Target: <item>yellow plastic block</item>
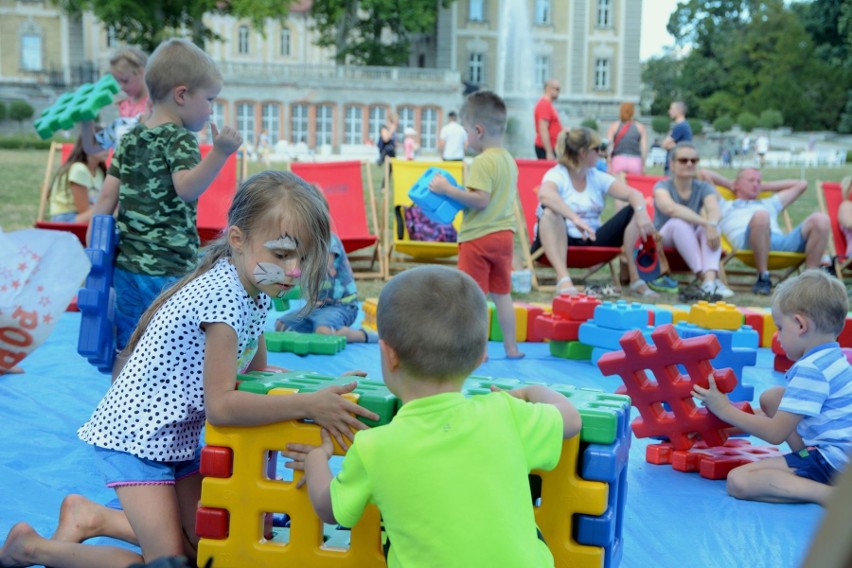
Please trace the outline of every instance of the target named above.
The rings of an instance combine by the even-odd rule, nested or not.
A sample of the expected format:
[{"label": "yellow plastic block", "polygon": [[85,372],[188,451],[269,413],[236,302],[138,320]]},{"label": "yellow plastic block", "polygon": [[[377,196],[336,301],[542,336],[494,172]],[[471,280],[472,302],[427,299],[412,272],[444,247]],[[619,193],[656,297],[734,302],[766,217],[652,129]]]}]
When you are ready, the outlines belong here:
[{"label": "yellow plastic block", "polygon": [[689,311],[677,306],[665,304],[658,304],[658,307],[663,308],[670,311],[672,314],[673,323],[685,322],[690,323],[689,315],[690,315]]},{"label": "yellow plastic block", "polygon": [[710,303],[706,301],[701,301],[692,305],[689,315],[689,322],[705,329],[728,330],[734,331],[740,329],[743,323],[743,316],[736,306],[722,302]]},{"label": "yellow plastic block", "polygon": [[363,301],[362,306],[364,316],[362,326],[365,329],[373,331],[377,331],[377,325],[376,318],[378,302],[378,298],[368,298]]},{"label": "yellow plastic block", "polygon": [[527,309],[525,305],[515,303],[513,304],[516,324],[516,342],[525,342],[527,338],[527,328],[528,320]]},{"label": "yellow plastic block", "polygon": [[548,472],[536,470],[531,473],[540,477],[542,481],[541,506],[536,508],[535,515],[536,521],[551,551],[557,568],[601,568],[604,564],[604,548],[579,544],[572,538],[574,514],[583,514],[601,516],[606,511],[609,487],[607,483],[584,480],[578,476],[578,459],[580,448],[579,435],[564,441],[560,460],[555,469]]},{"label": "yellow plastic block", "polygon": [[[266,473],[269,450],[283,450],[289,442],[316,444],[321,442],[319,426],[296,421],[289,421],[258,427],[217,427],[207,423],[206,428],[206,445],[232,448],[233,454],[233,474],[228,478],[204,477],[200,507],[227,509],[229,515],[228,536],[222,540],[202,538],[199,544],[198,564],[203,565],[212,557],[216,568],[232,568],[286,566],[381,568],[386,566],[381,543],[380,515],[376,506],[369,506],[356,526],[352,527],[350,549],[323,546],[323,524],[313,510],[306,487],[296,489],[296,484],[303,474],[295,471],[293,482],[269,479]],[[265,513],[286,513],[292,518],[289,543],[270,541],[263,538]],[[335,454],[342,455],[343,451],[335,444]]]}]

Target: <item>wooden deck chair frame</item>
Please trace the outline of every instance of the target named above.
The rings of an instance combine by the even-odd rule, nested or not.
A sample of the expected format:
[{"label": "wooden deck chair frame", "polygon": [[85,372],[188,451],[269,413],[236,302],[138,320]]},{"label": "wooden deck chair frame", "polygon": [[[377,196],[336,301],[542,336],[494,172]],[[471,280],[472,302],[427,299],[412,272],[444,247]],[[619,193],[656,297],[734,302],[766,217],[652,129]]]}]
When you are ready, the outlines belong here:
[{"label": "wooden deck chair frame", "polygon": [[[798,271],[806,259],[805,253],[773,251],[768,255],[768,270],[776,274],[779,282],[785,280]],[[724,267],[724,280],[727,284],[727,276],[733,275],[744,276],[755,276],[754,270],[746,270],[736,269],[727,265],[735,258],[753,269],[755,265],[754,256],[750,249],[735,249],[723,234],[722,241],[723,253],[720,266]],[[731,190],[717,185],[716,187],[722,199],[732,201],[735,197]],[[787,232],[793,229],[793,225],[786,208],[780,213]],[[757,196],[761,199],[771,196],[772,192],[763,192]]]},{"label": "wooden deck chair frame", "polygon": [[[526,240],[522,239],[522,255],[524,267],[531,271],[533,288],[542,291],[552,291],[556,289],[556,285],[543,285],[536,269],[536,265],[549,266],[543,247],[532,253],[530,247],[535,237],[534,226],[528,222],[533,219],[538,202],[537,190],[544,173],[556,164],[552,161],[517,159],[519,172],[518,183],[518,200],[515,207],[516,221],[521,233],[527,236]],[[616,287],[620,286],[614,261],[621,255],[622,247],[583,247],[569,246],[567,257],[568,268],[585,270],[577,280],[584,281],[597,272],[605,268],[609,269],[611,280]]]},{"label": "wooden deck chair frame", "polygon": [[[341,239],[350,261],[354,262],[353,269],[353,277],[360,279],[384,279],[386,275],[382,220],[378,215],[371,167],[367,161],[350,160],[342,162],[314,163],[291,163],[290,168],[292,172],[308,182],[316,185],[322,191],[328,201],[333,224],[335,220],[335,210],[340,217],[342,210],[356,206],[346,202],[335,203],[334,195],[340,191],[322,180],[337,170],[357,168],[359,172],[356,180],[342,180],[357,183],[357,195],[352,194],[361,204],[361,209],[364,213],[363,223],[356,221],[348,224],[347,230],[341,230],[341,224],[337,224],[336,232]],[[366,190],[368,203],[364,204],[364,189],[363,176],[367,179]],[[359,263],[369,262],[369,270],[359,270]],[[375,231],[370,233],[370,222]]]},{"label": "wooden deck chair frame", "polygon": [[821,211],[829,217],[831,226],[828,245],[829,253],[833,260],[836,273],[840,278],[852,276],[852,257],[846,256],[847,241],[838,219],[838,210],[840,205],[844,200],[840,182],[830,182],[817,180],[817,199]]},{"label": "wooden deck chair frame", "polygon": [[[458,243],[414,241],[408,237],[408,232],[403,223],[401,227],[397,226],[396,207],[412,205],[408,195],[408,190],[429,167],[438,167],[449,171],[460,184],[464,176],[464,162],[432,162],[400,160],[393,158],[385,161],[384,168],[383,200],[382,207],[385,217],[385,251],[387,256],[386,269],[386,278],[390,277],[395,265],[402,263],[457,264]],[[459,212],[453,223],[458,231],[462,216]],[[403,233],[400,238],[397,231]]]},{"label": "wooden deck chair frame", "polygon": [[41,229],[66,231],[75,234],[85,248],[88,223],[55,222],[45,219],[45,213],[48,205],[54,171],[57,166],[55,157],[59,156],[59,164],[63,164],[73,149],[74,144],[52,141],[50,147],[43,182],[41,187],[38,211],[34,226]]}]

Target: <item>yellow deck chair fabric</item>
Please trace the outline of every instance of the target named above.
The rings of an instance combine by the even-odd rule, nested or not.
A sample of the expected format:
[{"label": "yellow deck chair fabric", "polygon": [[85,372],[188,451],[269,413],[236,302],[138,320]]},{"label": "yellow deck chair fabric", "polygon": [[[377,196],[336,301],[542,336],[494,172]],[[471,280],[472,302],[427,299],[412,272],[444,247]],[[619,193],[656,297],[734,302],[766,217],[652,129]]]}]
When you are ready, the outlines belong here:
[{"label": "yellow deck chair fabric", "polygon": [[[397,206],[409,206],[413,204],[408,195],[408,191],[429,167],[441,168],[448,171],[460,185],[463,179],[463,162],[429,162],[392,159],[385,166],[385,183],[384,188],[385,204],[390,198],[391,206],[384,209],[387,216],[394,215],[394,220],[384,223],[390,230],[389,242],[385,249],[388,253],[388,268],[395,262],[405,262],[436,263],[447,262],[448,258],[456,256],[458,252],[458,243],[415,241],[410,239],[405,226],[398,227],[394,212]],[[453,221],[454,227],[459,231],[462,217],[461,211]],[[402,238],[399,237],[398,229],[402,229]],[[388,179],[393,187],[388,188]]]}]

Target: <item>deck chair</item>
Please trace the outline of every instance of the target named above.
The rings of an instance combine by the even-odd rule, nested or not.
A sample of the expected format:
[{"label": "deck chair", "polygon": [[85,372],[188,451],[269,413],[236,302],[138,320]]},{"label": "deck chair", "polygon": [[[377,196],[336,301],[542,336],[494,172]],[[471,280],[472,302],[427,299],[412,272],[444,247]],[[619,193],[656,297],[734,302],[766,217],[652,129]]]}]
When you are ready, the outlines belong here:
[{"label": "deck chair", "polygon": [[[744,249],[736,250],[723,234],[722,243],[723,251],[721,264],[724,268],[725,279],[729,275],[748,276],[754,276],[755,260],[751,250]],[[776,273],[779,283],[798,271],[806,259],[805,253],[773,251],[768,255],[768,271]],[[735,200],[735,195],[731,190],[717,185],[716,187],[722,199],[730,201]],[[792,222],[786,209],[782,211],[782,220],[788,233],[793,227]],[[728,264],[735,259],[753,270],[738,269]],[[772,192],[763,192],[757,196],[759,200],[771,196]]]},{"label": "deck chair", "polygon": [[[227,214],[237,188],[237,157],[235,153],[230,155],[214,180],[208,188],[198,199],[196,226],[202,246],[216,239],[227,227]],[[210,144],[200,145],[201,155],[203,159],[214,147]]]},{"label": "deck chair", "polygon": [[[413,204],[407,192],[428,168],[437,167],[448,171],[459,184],[463,179],[463,162],[432,162],[392,159],[386,161],[384,166],[383,209],[385,216],[385,250],[387,255],[386,276],[388,278],[395,263],[414,263],[455,264],[455,260],[450,260],[458,254],[458,244],[450,242],[415,241],[410,238],[404,223],[399,223],[396,213],[398,207],[407,207]],[[453,223],[458,231],[460,227],[462,215],[458,213]],[[393,223],[389,218],[390,214],[394,216]]]},{"label": "deck chair", "polygon": [[[377,210],[371,170],[367,162],[357,161],[345,161],[343,162],[313,163],[293,162],[290,167],[293,173],[320,188],[327,200],[332,221],[332,229],[340,238],[349,259],[353,264],[353,275],[357,278],[385,278],[384,256],[379,236],[381,232]],[[365,170],[367,181],[367,198],[366,203],[362,178]],[[367,261],[369,264],[366,270],[360,269],[358,261]],[[359,254],[352,254],[366,249],[370,249]]]},{"label": "deck chair", "polygon": [[[539,203],[538,196],[538,188],[545,173],[554,166],[555,162],[542,160],[518,159],[518,189],[520,206],[516,205],[516,216],[519,229],[528,236],[528,241],[521,247],[525,267],[531,271],[533,287],[539,290],[555,290],[555,285],[543,286],[535,269],[536,263],[545,266],[550,266],[542,247],[534,253],[530,253],[530,246],[535,239],[536,209]],[[608,267],[614,285],[619,286],[618,277],[614,263],[621,253],[621,247],[577,247],[569,246],[567,256],[568,268],[586,269],[584,273],[580,276],[580,280],[584,280],[601,269]]]},{"label": "deck chair", "polygon": [[52,181],[56,169],[68,159],[74,147],[74,143],[63,143],[53,141],[49,149],[48,158],[40,194],[40,199],[38,211],[34,226],[41,229],[66,231],[76,235],[85,248],[88,223],[55,222],[45,219],[46,210],[48,204]]},{"label": "deck chair", "polygon": [[846,256],[847,244],[846,237],[840,226],[838,218],[838,209],[843,200],[840,182],[824,182],[817,180],[817,197],[821,211],[827,215],[831,222],[831,231],[829,241],[829,251],[834,260],[835,270],[838,276],[850,275],[852,271],[852,257]]}]

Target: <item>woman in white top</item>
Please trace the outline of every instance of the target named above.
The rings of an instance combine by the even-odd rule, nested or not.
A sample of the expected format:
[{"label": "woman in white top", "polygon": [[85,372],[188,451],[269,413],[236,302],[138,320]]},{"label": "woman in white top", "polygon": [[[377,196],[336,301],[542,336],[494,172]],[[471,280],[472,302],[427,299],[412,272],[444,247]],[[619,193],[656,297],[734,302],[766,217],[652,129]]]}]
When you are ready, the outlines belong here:
[{"label": "woman in white top", "polygon": [[[609,174],[595,169],[602,149],[600,135],[586,127],[560,133],[556,145],[558,164],[547,172],[543,178],[539,191],[540,204],[537,210],[536,238],[532,246],[533,252],[542,247],[557,276],[557,293],[573,295],[579,293],[570,277],[567,266],[568,246],[587,246],[620,247],[625,244],[631,249],[637,238],[655,234],[655,230],[648,214],[642,194]],[[638,275],[631,250],[627,252],[631,291],[643,297],[657,296]],[[626,201],[631,205],[622,209],[605,223],[601,222],[600,216],[604,208],[606,196]]]}]

